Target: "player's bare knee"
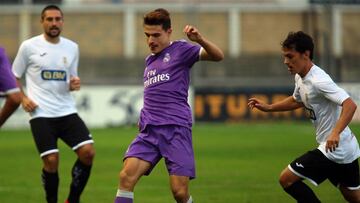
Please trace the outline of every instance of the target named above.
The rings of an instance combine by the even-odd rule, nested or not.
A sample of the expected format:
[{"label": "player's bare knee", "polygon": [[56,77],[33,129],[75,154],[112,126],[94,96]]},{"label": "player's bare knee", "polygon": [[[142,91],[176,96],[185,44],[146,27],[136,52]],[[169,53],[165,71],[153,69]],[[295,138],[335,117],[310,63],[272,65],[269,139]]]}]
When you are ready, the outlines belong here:
[{"label": "player's bare knee", "polygon": [[173,193],[173,195],[175,199],[178,203],[187,202],[187,201],[189,197],[190,196],[186,193],[188,192],[180,191],[175,192],[177,193]]},{"label": "player's bare knee", "polygon": [[352,203],[360,203],[360,197],[354,196],[346,196],[345,194],[344,198],[347,202]]},{"label": "player's bare knee", "polygon": [[173,187],[172,189],[172,193],[174,197],[177,201],[180,200],[187,200],[189,196],[188,192],[187,187]]},{"label": "player's bare knee", "polygon": [[47,155],[43,157],[42,157],[44,165],[44,169],[48,172],[56,172],[58,168],[58,154],[51,154]]},{"label": "player's bare knee", "polygon": [[130,179],[130,174],[124,169],[122,169],[119,174],[120,181],[123,182],[129,182],[131,178]]},{"label": "player's bare knee", "polygon": [[134,176],[125,169],[124,169],[120,171],[119,175],[121,188],[124,189],[129,190],[127,191],[132,191],[132,189],[134,186],[137,180],[137,177]]},{"label": "player's bare knee", "polygon": [[298,179],[297,177],[293,176],[292,172],[290,172],[286,167],[281,173],[279,178],[279,182],[282,187],[285,188],[289,187],[290,186],[295,182],[299,180]]},{"label": "player's bare knee", "polygon": [[354,200],[354,203],[360,203],[360,196],[356,196]]},{"label": "player's bare knee", "polygon": [[340,190],[344,198],[347,202],[354,203],[360,203],[360,190],[351,190],[349,189],[345,186],[340,186]]},{"label": "player's bare knee", "polygon": [[358,196],[353,198],[348,202],[353,203],[360,203],[360,197],[359,198]]},{"label": "player's bare knee", "polygon": [[81,162],[87,165],[91,165],[95,156],[95,150],[92,146],[88,146],[80,150],[78,154],[80,161],[81,159]]},{"label": "player's bare knee", "polygon": [[282,188],[286,188],[292,185],[292,184],[291,180],[290,182],[286,175],[281,174],[279,178],[279,182],[282,187]]},{"label": "player's bare knee", "polygon": [[351,203],[360,203],[360,191],[356,191],[358,192],[352,194],[352,195],[347,198],[345,197],[346,200]]},{"label": "player's bare knee", "polygon": [[93,160],[95,156],[95,152],[94,148],[90,148],[90,149],[86,151],[85,156],[86,160],[87,160],[92,163]]}]

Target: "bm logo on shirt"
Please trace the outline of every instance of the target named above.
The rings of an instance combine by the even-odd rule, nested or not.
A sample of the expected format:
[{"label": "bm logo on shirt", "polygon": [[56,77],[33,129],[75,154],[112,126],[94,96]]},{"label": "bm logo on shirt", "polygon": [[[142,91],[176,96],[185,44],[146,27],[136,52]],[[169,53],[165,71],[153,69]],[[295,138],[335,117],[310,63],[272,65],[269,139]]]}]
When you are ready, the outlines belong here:
[{"label": "bm logo on shirt", "polygon": [[61,70],[44,70],[41,72],[41,76],[43,80],[51,80],[62,81],[66,81],[66,72]]}]

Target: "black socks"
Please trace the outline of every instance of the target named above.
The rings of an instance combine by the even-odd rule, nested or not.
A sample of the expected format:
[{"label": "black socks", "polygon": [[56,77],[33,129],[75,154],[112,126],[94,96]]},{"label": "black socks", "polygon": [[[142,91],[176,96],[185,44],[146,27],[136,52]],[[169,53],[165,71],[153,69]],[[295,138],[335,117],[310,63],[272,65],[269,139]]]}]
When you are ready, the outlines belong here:
[{"label": "black socks", "polygon": [[78,159],[75,163],[72,169],[72,182],[70,186],[70,192],[68,198],[69,203],[79,203],[80,197],[81,194],[85,187],[89,177],[92,165],[89,166],[84,164]]},{"label": "black socks", "polygon": [[316,197],[315,193],[311,190],[311,188],[301,181],[297,181],[290,186],[286,188],[283,189],[289,194],[295,199],[296,199],[298,203],[320,203],[320,200]]},{"label": "black socks", "polygon": [[46,194],[46,199],[48,203],[57,203],[58,190],[59,182],[59,177],[57,171],[56,173],[52,173],[46,172],[43,168],[42,173],[42,181]]}]

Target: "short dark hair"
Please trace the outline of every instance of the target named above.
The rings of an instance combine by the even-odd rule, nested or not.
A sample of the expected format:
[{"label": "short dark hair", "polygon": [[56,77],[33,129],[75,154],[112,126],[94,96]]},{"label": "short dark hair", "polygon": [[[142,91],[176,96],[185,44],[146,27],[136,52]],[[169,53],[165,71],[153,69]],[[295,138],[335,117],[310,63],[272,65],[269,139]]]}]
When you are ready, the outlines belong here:
[{"label": "short dark hair", "polygon": [[299,32],[289,32],[286,39],[281,43],[281,44],[283,48],[293,49],[297,51],[297,52],[304,53],[307,51],[310,51],[310,57],[311,61],[313,59],[313,55],[314,45],[313,40],[311,36],[301,31],[297,31]]},{"label": "short dark hair", "polygon": [[60,11],[60,12],[63,17],[63,13],[62,11],[58,6],[54,5],[49,5],[47,6],[42,10],[41,15],[41,19],[43,20],[45,16],[45,12],[48,10],[56,10]]},{"label": "short dark hair", "polygon": [[157,10],[152,11],[145,15],[143,21],[144,25],[162,25],[162,27],[165,31],[171,28],[171,21],[169,12],[165,9],[161,8],[155,9]]}]

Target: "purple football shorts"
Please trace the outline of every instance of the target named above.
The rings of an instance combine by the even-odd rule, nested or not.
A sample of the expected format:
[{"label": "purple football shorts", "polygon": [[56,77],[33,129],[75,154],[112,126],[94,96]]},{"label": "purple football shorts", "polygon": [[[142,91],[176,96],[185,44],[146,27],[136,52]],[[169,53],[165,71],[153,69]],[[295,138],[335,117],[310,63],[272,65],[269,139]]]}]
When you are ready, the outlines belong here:
[{"label": "purple football shorts", "polygon": [[192,143],[192,134],[189,128],[177,125],[160,125],[162,126],[147,125],[145,129],[141,132],[138,135],[129,146],[125,154],[124,160],[129,157],[135,157],[147,161],[151,163],[151,168],[144,174],[148,176],[161,158],[164,157],[167,169],[170,175],[185,176],[189,177],[191,179],[195,178],[195,164]]}]

